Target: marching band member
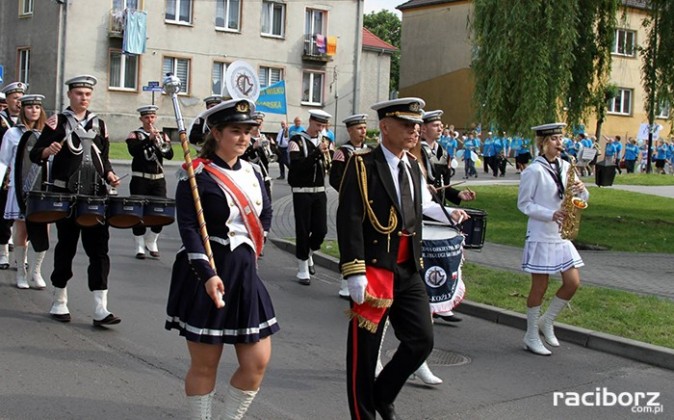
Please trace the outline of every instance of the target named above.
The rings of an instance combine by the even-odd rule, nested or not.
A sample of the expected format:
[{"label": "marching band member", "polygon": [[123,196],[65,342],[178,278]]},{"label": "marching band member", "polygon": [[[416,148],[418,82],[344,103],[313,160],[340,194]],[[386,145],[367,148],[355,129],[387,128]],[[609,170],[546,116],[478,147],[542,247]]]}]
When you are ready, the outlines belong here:
[{"label": "marching band member", "polygon": [[249,146],[241,157],[242,159],[259,166],[263,175],[264,185],[267,191],[267,194],[271,201],[271,178],[269,172],[269,161],[265,149],[268,145],[269,141],[265,135],[261,131],[261,126],[264,120],[265,114],[258,111],[252,114],[253,119],[256,120],[258,124],[251,127],[251,140]]},{"label": "marching band member", "polygon": [[223,102],[202,114],[210,130],[206,137],[198,159],[194,161],[196,180],[216,268],[211,266],[203,244],[191,188],[185,173],[181,176],[176,190],[177,222],[183,246],[176,256],[173,269],[167,309],[166,329],[176,329],[186,338],[192,364],[185,378],[185,389],[190,409],[190,418],[210,419],[217,371],[224,344],[233,344],[240,364],[230,380],[225,399],[224,419],[241,419],[258,391],[271,355],[271,335],[279,330],[270,296],[257,272],[257,258],[262,251],[265,234],[271,226],[272,208],[264,187],[262,176],[254,166],[240,158],[249,145],[251,128],[258,123],[250,116],[256,107],[248,99],[234,99]]},{"label": "marching band member", "polygon": [[[128,151],[132,158],[131,168],[132,172],[129,188],[131,195],[146,195],[166,198],[166,182],[163,167],[163,159],[171,160],[174,155],[168,135],[155,128],[158,107],[154,105],[147,105],[137,109],[142,126],[129,134],[126,140]],[[161,226],[151,226],[149,233],[143,224],[132,228],[136,248],[135,255],[137,259],[144,259],[146,248],[152,257],[159,258],[159,254],[157,242],[159,234],[162,230]]]},{"label": "marching band member", "polygon": [[[354,153],[369,149],[369,146],[365,143],[367,130],[367,114],[353,114],[342,121],[346,126],[349,137],[348,141],[337,149],[332,158],[329,177],[330,185],[339,192],[340,185],[346,164]],[[345,299],[349,298],[348,284],[346,280],[342,279],[339,292],[339,296]]]},{"label": "marching band member", "polygon": [[[422,363],[431,352],[433,345],[433,331],[426,290],[420,275],[421,265],[421,214],[440,220],[447,220],[439,204],[432,201],[418,163],[406,150],[411,149],[418,140],[416,125],[422,123],[423,100],[416,98],[401,98],[372,105],[379,115],[382,144],[370,152],[362,153],[349,160],[343,177],[337,213],[337,229],[340,254],[340,267],[342,274],[347,280],[352,302],[347,345],[347,383],[349,407],[352,419],[375,419],[377,412],[385,419],[397,419],[393,403],[408,378]],[[375,379],[375,370],[382,333],[388,317],[400,343],[394,356]],[[469,217],[463,210],[449,208],[453,220]]]},{"label": "marching band member", "polygon": [[[560,207],[563,201],[565,189],[570,188],[583,199],[590,197],[583,183],[577,177],[574,185],[566,185],[570,164],[560,158],[564,148],[562,134],[565,123],[552,123],[531,128],[536,132],[536,144],[540,155],[522,172],[518,197],[518,209],[529,217],[522,264],[522,269],[531,274],[532,282],[527,301],[527,330],[523,340],[525,349],[535,354],[548,356],[552,353],[544,346],[539,336],[539,328],[549,346],[558,347],[559,343],[554,333],[553,321],[574,295],[580,283],[580,276],[578,268],[584,265],[582,260],[572,242],[561,237],[560,228],[567,214]],[[562,284],[549,306],[547,312],[539,319],[542,301],[548,286],[549,274],[561,272]]]},{"label": "marching band member", "polygon": [[[7,85],[2,89],[2,93],[4,93],[7,106],[6,109],[0,112],[0,144],[6,132],[18,122],[20,113],[20,98],[26,93],[27,85],[21,82],[15,82]],[[11,229],[13,221],[0,216],[0,269],[5,270],[9,268],[9,251],[12,233]],[[6,205],[8,194],[7,188],[8,184],[8,179],[5,177],[0,178],[0,209],[4,209]]]},{"label": "marching band member", "polygon": [[[5,170],[9,169],[9,183],[7,203],[4,210],[4,218],[14,222],[14,231],[15,257],[17,264],[16,284],[18,288],[23,289],[33,288],[38,289],[44,289],[46,285],[41,274],[41,265],[49,246],[47,225],[27,222],[19,206],[16,190],[15,177],[16,160],[24,157],[17,155],[17,148],[24,133],[31,130],[39,133],[43,128],[47,118],[42,106],[44,95],[31,94],[20,97],[21,108],[19,118],[15,126],[11,128],[5,133],[0,150],[0,179],[4,178]],[[30,240],[34,252],[28,260],[31,275],[28,275],[26,268],[27,241]]]},{"label": "marching band member", "polygon": [[[119,177],[114,173],[108,157],[109,149],[108,133],[104,121],[88,110],[97,78],[83,74],[66,81],[70,106],[64,111],[49,118],[37,142],[30,153],[30,160],[39,164],[53,157],[54,192],[103,196],[107,194],[106,182],[113,187],[120,185]],[[94,308],[93,325],[100,326],[117,324],[122,320],[107,310],[108,279],[110,260],[108,255],[109,227],[107,223],[83,228],[74,221],[76,216],[72,215],[56,222],[58,241],[54,251],[54,270],[51,275],[51,281],[54,288],[53,302],[50,312],[53,319],[62,322],[68,322],[72,319],[67,306],[68,298],[66,285],[72,276],[72,263],[77,251],[77,247],[81,234],[82,244],[89,259],[88,274],[88,288],[94,295]]]},{"label": "marching band member", "polygon": [[296,276],[302,285],[311,285],[311,275],[315,273],[312,255],[313,251],[319,250],[327,232],[327,200],[325,190],[326,156],[329,151],[329,144],[321,138],[321,134],[328,124],[331,115],[321,110],[311,110],[307,130],[302,130],[292,136],[289,144],[290,166],[288,181],[292,189],[296,236],[296,256],[298,260],[298,272]]},{"label": "marching band member", "polygon": [[4,111],[7,107],[7,103],[5,93],[0,91],[0,112]]},{"label": "marching band member", "polygon": [[[191,144],[197,145],[204,139],[207,128],[204,123],[205,123],[204,119],[203,119],[200,113],[200,115],[196,117],[192,124],[190,128],[188,137]],[[203,99],[207,110],[217,105],[223,101],[222,96],[218,95],[213,95]]]}]

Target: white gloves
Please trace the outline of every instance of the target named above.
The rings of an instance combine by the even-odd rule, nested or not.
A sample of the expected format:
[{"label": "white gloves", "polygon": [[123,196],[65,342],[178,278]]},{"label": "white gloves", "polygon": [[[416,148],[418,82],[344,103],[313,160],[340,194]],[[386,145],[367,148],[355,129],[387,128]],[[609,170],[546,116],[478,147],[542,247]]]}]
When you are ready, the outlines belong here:
[{"label": "white gloves", "polygon": [[365,290],[368,283],[367,279],[365,275],[355,275],[347,278],[348,288],[350,297],[355,303],[360,304],[364,303],[365,297]]}]

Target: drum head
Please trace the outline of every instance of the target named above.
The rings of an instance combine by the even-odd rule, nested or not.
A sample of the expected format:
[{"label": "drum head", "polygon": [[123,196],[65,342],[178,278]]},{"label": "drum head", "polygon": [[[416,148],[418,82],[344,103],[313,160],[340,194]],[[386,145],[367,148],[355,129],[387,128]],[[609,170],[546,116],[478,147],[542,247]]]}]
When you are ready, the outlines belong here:
[{"label": "drum head", "polygon": [[14,164],[14,181],[16,197],[21,213],[25,214],[26,210],[26,205],[25,201],[27,196],[28,191],[40,189],[42,170],[41,166],[33,164],[28,155],[36,143],[40,133],[33,131],[28,131],[23,134],[17,146],[16,158]]}]

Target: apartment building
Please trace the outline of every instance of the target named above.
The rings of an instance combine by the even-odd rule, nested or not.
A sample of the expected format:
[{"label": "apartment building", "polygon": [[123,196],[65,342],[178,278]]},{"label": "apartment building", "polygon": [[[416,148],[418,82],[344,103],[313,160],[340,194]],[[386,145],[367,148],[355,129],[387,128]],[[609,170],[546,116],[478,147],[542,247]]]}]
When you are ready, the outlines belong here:
[{"label": "apartment building", "polygon": [[[68,105],[63,81],[77,74],[90,74],[98,78],[91,109],[108,122],[112,141],[123,140],[129,131],[138,126],[136,107],[154,102],[159,108],[159,127],[176,128],[171,98],[151,88],[152,82],[161,82],[166,72],[172,72],[182,80],[182,90],[178,95],[182,112],[187,124],[204,109],[203,98],[213,94],[222,94],[227,66],[239,59],[251,65],[258,74],[261,88],[285,79],[286,85],[287,115],[267,114],[264,131],[276,134],[281,120],[299,115],[306,121],[310,109],[320,108],[334,115],[338,139],[347,136],[340,121],[348,115],[362,111],[363,105],[389,98],[386,89],[377,97],[361,95],[361,86],[388,84],[388,70],[379,75],[363,70],[363,0],[321,0],[317,1],[271,0],[1,0],[0,5],[0,63],[4,68],[4,82],[21,81],[29,83],[29,93],[43,93],[47,98],[45,108],[51,113]],[[134,18],[133,37],[127,23]],[[144,51],[137,52],[138,44],[144,44]],[[380,57],[386,63],[391,59],[384,54]],[[135,54],[127,53],[133,44]]]},{"label": "apartment building", "polygon": [[[473,0],[410,0],[396,7],[402,12],[402,27],[400,77],[400,96],[418,96],[424,98],[429,109],[444,109],[444,123],[464,128],[476,122],[473,99],[474,89],[474,77],[471,67],[473,47],[470,37],[471,20],[473,16]],[[647,36],[642,24],[648,13],[644,0],[623,0],[625,15],[621,7],[612,54],[611,83],[618,87],[618,95],[607,103],[607,117],[602,127],[602,133],[612,136],[619,135],[624,139],[637,136],[641,124],[649,122],[644,106],[645,96],[641,80],[642,59],[637,48],[646,42]],[[659,135],[664,136],[670,134],[669,106],[663,103],[658,112],[656,123],[664,126]],[[586,130],[593,134],[596,124],[595,118],[589,118],[585,123]]]}]

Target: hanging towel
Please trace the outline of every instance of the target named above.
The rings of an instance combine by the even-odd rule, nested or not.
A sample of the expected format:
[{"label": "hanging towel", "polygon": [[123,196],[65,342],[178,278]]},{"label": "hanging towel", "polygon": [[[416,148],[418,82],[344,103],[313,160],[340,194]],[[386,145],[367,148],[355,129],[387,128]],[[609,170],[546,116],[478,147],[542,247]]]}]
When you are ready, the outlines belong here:
[{"label": "hanging towel", "polygon": [[124,34],[123,39],[123,52],[127,54],[144,54],[146,47],[146,34],[147,12],[145,11],[131,10],[127,9],[126,13]]},{"label": "hanging towel", "polygon": [[322,54],[325,54],[326,50],[326,38],[324,35],[320,34],[315,34],[316,46],[318,52]]}]

